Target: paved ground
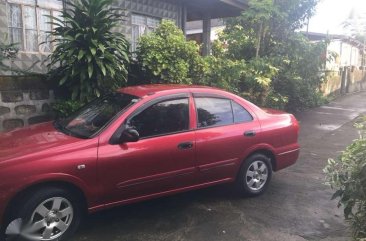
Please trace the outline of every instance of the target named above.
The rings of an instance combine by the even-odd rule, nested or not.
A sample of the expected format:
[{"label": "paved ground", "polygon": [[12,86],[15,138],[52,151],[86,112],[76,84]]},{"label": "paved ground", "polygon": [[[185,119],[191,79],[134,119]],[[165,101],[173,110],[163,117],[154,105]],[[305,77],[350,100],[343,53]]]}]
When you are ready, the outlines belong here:
[{"label": "paved ground", "polygon": [[221,240],[232,241],[295,241],[313,240],[332,241],[344,241],[349,240],[347,226],[343,220],[342,211],[336,208],[336,202],[329,200],[333,192],[324,184],[324,176],[322,172],[328,157],[334,157],[357,137],[357,132],[352,126],[355,118],[366,112],[366,92],[345,96],[325,106],[298,114],[302,128],[300,140],[302,147],[302,152],[298,163],[290,168],[275,174],[271,185],[266,194],[256,198],[240,198],[226,185],[155,200],[110,210],[89,217],[88,221],[72,241],[189,241],[217,241]]}]

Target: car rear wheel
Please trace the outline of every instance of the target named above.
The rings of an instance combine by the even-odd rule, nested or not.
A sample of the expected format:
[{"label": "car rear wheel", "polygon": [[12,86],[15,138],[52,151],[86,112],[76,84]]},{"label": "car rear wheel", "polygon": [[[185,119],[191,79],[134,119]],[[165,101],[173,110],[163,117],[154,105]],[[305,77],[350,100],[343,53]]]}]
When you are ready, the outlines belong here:
[{"label": "car rear wheel", "polygon": [[78,199],[72,193],[60,188],[48,188],[44,189],[41,189],[23,198],[14,209],[18,209],[11,214],[10,221],[5,230],[6,241],[20,240],[45,241],[56,241],[67,240],[76,230],[80,223],[82,215],[82,208]]},{"label": "car rear wheel", "polygon": [[262,154],[254,154],[247,159],[243,164],[238,175],[236,183],[239,190],[242,193],[249,196],[256,196],[261,194],[265,191],[269,184],[272,176],[272,167],[270,159],[266,156]]}]

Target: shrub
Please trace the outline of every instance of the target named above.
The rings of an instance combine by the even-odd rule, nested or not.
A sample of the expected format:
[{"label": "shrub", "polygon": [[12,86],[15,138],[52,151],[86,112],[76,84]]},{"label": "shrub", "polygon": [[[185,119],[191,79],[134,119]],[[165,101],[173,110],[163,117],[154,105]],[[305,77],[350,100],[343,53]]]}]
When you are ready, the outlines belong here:
[{"label": "shrub", "polygon": [[56,27],[52,33],[55,39],[56,48],[50,57],[51,61],[49,66],[50,70],[50,79],[59,81],[59,85],[63,85],[67,86],[71,93],[71,98],[74,100],[78,99],[82,101],[86,101],[125,84],[129,59],[129,45],[123,34],[113,31],[113,28],[120,24],[122,17],[118,12],[119,9],[112,9],[110,6],[114,0],[79,0],[74,4],[67,0],[67,6],[60,18],[51,17]]},{"label": "shrub", "polygon": [[269,94],[271,90],[271,84],[274,77],[278,73],[278,69],[269,62],[267,58],[256,58],[247,62],[245,70],[239,83],[239,87],[240,95],[252,102],[258,105],[263,106],[267,103],[267,99]]},{"label": "shrub", "polygon": [[337,160],[329,159],[328,164],[324,170],[329,184],[336,191],[332,198],[334,199],[339,198],[339,202],[338,207],[343,206],[345,218],[350,222],[352,228],[354,239],[365,239],[366,237],[366,117],[359,123],[355,125],[360,131],[360,138],[354,141],[342,154]]},{"label": "shrub", "polygon": [[164,19],[155,31],[145,35],[140,38],[138,47],[136,53],[137,59],[141,67],[152,80],[155,83],[175,83],[190,84],[199,82],[202,80],[205,73],[206,65],[199,53],[199,45],[192,41],[187,41],[182,31],[176,26],[174,22]]},{"label": "shrub", "polygon": [[84,105],[84,103],[79,101],[71,100],[59,100],[52,104],[52,108],[56,118],[63,118],[68,116],[76,111]]},{"label": "shrub", "polygon": [[[215,41],[213,45],[213,55],[205,58],[208,66],[208,69],[204,83],[208,85],[220,87],[240,95],[250,101],[262,106],[271,103],[275,103],[276,107],[283,106],[283,104],[278,104],[282,101],[286,102],[286,98],[278,94],[274,93],[271,87],[272,78],[277,75],[278,69],[273,66],[267,58],[256,58],[246,61],[243,59],[231,59],[229,53],[230,47],[221,41]],[[271,101],[267,100],[272,97]]]},{"label": "shrub", "polygon": [[207,62],[208,69],[207,73],[203,81],[203,84],[216,87],[225,89],[235,93],[239,94],[238,85],[239,81],[245,70],[246,65],[244,61],[239,61],[227,59],[220,57],[213,56],[209,56],[205,58],[206,64]]},{"label": "shrub", "polygon": [[294,34],[289,37],[285,43],[278,44],[273,50],[271,57],[271,63],[279,69],[278,75],[273,80],[272,86],[277,93],[288,97],[288,104],[286,105],[286,109],[292,111],[296,111],[320,105],[325,101],[319,88],[324,80],[324,76],[321,71],[327,61],[321,58],[322,53],[326,52],[326,46],[324,42],[314,43],[310,43],[305,37],[300,34]]}]

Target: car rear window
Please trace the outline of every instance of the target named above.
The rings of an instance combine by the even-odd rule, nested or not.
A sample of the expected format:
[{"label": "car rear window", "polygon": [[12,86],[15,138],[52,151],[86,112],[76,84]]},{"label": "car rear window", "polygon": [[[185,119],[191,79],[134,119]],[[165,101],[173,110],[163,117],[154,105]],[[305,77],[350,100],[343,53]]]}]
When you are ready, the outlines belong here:
[{"label": "car rear window", "polygon": [[232,102],[232,106],[234,115],[234,119],[235,123],[249,122],[253,120],[253,118],[251,114],[243,107],[237,103],[233,101]]}]

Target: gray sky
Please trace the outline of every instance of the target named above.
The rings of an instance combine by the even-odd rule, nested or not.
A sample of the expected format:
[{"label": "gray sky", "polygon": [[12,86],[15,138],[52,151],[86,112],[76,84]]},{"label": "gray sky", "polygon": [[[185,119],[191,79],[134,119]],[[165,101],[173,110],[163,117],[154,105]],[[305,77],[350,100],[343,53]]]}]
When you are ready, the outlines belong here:
[{"label": "gray sky", "polygon": [[312,32],[326,33],[328,32],[331,34],[342,34],[346,32],[341,25],[348,17],[352,9],[360,12],[366,12],[366,0],[321,0],[317,7],[316,15],[310,19],[309,27],[309,31]]}]

